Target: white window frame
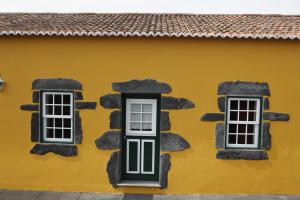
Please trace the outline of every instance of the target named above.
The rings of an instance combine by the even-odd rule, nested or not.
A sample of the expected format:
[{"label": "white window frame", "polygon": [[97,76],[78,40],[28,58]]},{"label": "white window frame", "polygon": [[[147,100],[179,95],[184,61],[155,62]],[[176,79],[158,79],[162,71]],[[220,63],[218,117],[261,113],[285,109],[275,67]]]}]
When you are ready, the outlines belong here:
[{"label": "white window frame", "polygon": [[[227,108],[226,113],[227,111],[226,124],[226,148],[258,148],[258,144],[260,135],[261,117],[261,98],[259,97],[246,97],[242,96],[244,97],[227,97]],[[245,139],[247,142],[247,125],[250,124],[254,125],[254,136],[254,144],[229,144],[229,135],[235,135],[231,133],[229,133],[229,124],[237,124],[237,130],[238,128],[238,124],[245,124],[246,126],[246,131],[245,135],[246,139]],[[255,108],[256,116],[256,121],[248,121],[248,119],[245,121],[239,121],[239,112],[240,112],[238,103],[238,110],[231,110],[230,105],[231,107],[231,101],[236,101],[236,100],[240,101],[241,100],[246,100],[247,102],[252,101],[256,101],[256,110]],[[237,117],[237,121],[230,121],[230,113],[231,111],[235,111],[238,113]],[[247,109],[247,119],[248,117],[248,111],[255,111]],[[236,133],[236,139],[238,139],[238,133]]]},{"label": "white window frame", "polygon": [[[157,116],[157,99],[135,99],[127,98],[126,101],[126,135],[133,136],[156,136]],[[131,105],[133,104],[151,104],[152,106],[152,113],[151,111],[152,117],[152,122],[151,120],[152,126],[151,131],[147,131],[139,130],[141,131],[133,130],[135,131],[130,130],[130,122],[132,122],[131,119]],[[142,111],[141,112],[142,114]]]},{"label": "white window frame", "polygon": [[[47,92],[42,92],[42,118],[43,122],[42,133],[43,139],[42,137],[42,142],[51,143],[73,143],[74,133],[73,122],[74,118],[73,109],[74,105],[73,96],[73,92],[55,92],[45,91]],[[49,118],[53,118],[55,122],[55,118],[64,119],[71,119],[71,129],[70,127],[71,137],[69,138],[48,138],[46,128],[47,130],[46,124],[46,120]],[[63,104],[63,99],[61,103],[56,105],[62,105],[60,106],[66,105],[70,106],[70,115],[63,115],[63,111],[61,115],[54,115],[54,108],[53,111],[53,115],[47,115],[46,112],[46,106],[49,105],[55,105],[54,98],[53,100],[53,104],[46,104],[46,95],[50,95],[49,94],[54,96],[56,94],[62,95],[63,96],[65,94],[70,95],[70,104]],[[63,129],[64,129],[63,125],[62,128]],[[62,130],[62,134],[63,136],[63,132]]]}]

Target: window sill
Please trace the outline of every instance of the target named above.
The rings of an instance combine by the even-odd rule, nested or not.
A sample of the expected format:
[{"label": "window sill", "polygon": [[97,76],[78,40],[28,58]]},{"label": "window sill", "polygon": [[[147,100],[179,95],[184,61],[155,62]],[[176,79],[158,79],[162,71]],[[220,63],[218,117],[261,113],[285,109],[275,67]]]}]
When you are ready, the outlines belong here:
[{"label": "window sill", "polygon": [[240,160],[238,159],[247,160],[267,160],[268,158],[268,157],[265,151],[258,150],[254,151],[237,149],[235,150],[222,150],[218,151],[216,157],[217,159],[230,160]]},{"label": "window sill", "polygon": [[117,186],[134,187],[145,187],[160,188],[161,186],[158,182],[150,181],[123,181],[119,183],[118,182]]}]

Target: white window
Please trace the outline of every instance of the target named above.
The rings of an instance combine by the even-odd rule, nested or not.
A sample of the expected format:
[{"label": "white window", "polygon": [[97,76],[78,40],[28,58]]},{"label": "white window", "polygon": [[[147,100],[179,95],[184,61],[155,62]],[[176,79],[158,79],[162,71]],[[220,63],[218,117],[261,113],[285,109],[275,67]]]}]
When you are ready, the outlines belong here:
[{"label": "white window", "polygon": [[259,137],[261,112],[260,113],[261,105],[261,98],[238,98],[228,97],[227,106],[227,126],[226,131],[227,129],[226,140],[226,147],[233,148],[257,148],[258,146]]},{"label": "white window", "polygon": [[126,135],[152,136],[156,136],[156,114],[157,100],[155,99],[126,99]]},{"label": "white window", "polygon": [[43,131],[42,135],[44,142],[54,142],[71,143],[73,140],[73,92],[43,92],[42,99],[43,97],[42,104],[42,109]]}]

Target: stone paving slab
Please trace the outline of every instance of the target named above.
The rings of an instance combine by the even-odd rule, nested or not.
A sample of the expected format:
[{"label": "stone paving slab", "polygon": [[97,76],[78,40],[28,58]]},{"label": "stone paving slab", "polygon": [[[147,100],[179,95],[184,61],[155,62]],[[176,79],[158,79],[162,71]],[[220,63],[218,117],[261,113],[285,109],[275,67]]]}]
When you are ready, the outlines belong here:
[{"label": "stone paving slab", "polygon": [[300,195],[196,195],[164,195],[130,194],[126,194],[96,193],[91,193],[69,192],[58,192],[36,191],[9,190],[0,189],[0,200],[300,200]]}]

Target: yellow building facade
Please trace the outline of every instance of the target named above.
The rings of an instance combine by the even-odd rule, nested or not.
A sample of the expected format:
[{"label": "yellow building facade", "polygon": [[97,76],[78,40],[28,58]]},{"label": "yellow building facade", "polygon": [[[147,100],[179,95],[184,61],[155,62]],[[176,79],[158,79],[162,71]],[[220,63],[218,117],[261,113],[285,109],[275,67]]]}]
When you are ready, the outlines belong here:
[{"label": "yellow building facade", "polygon": [[[300,194],[300,147],[299,143],[300,119],[298,103],[300,96],[299,62],[300,42],[296,40],[279,40],[179,38],[112,37],[74,37],[42,36],[0,36],[0,68],[1,78],[6,82],[0,93],[0,188],[9,189],[64,191],[81,191],[117,193],[194,194],[236,194],[240,193],[257,194]],[[185,98],[194,103],[194,108],[182,110],[169,110],[171,132],[178,133],[189,143],[190,147],[184,151],[167,152],[171,155],[171,167],[168,174],[168,187],[164,189],[144,187],[112,187],[107,176],[107,163],[115,150],[98,150],[94,141],[109,129],[111,110],[100,105],[99,98],[107,94],[116,93],[112,88],[112,83],[134,80],[150,79],[169,84],[172,88],[171,96]],[[216,121],[207,122],[200,119],[206,113],[220,113],[217,101],[218,84],[226,81],[264,82],[268,83],[271,95],[269,99],[270,108],[267,112],[280,112],[289,114],[289,121],[272,121],[270,128],[272,143],[271,148],[266,151],[269,159],[259,160],[239,160],[216,159],[215,134]],[[36,143],[30,140],[31,124],[31,113],[22,111],[19,106],[32,103],[32,82],[37,79],[48,79],[50,78],[64,78],[77,80],[81,83],[84,101],[97,102],[96,109],[80,111],[83,136],[82,144],[77,144],[78,156],[66,157],[51,153],[40,156],[29,152]]]}]

